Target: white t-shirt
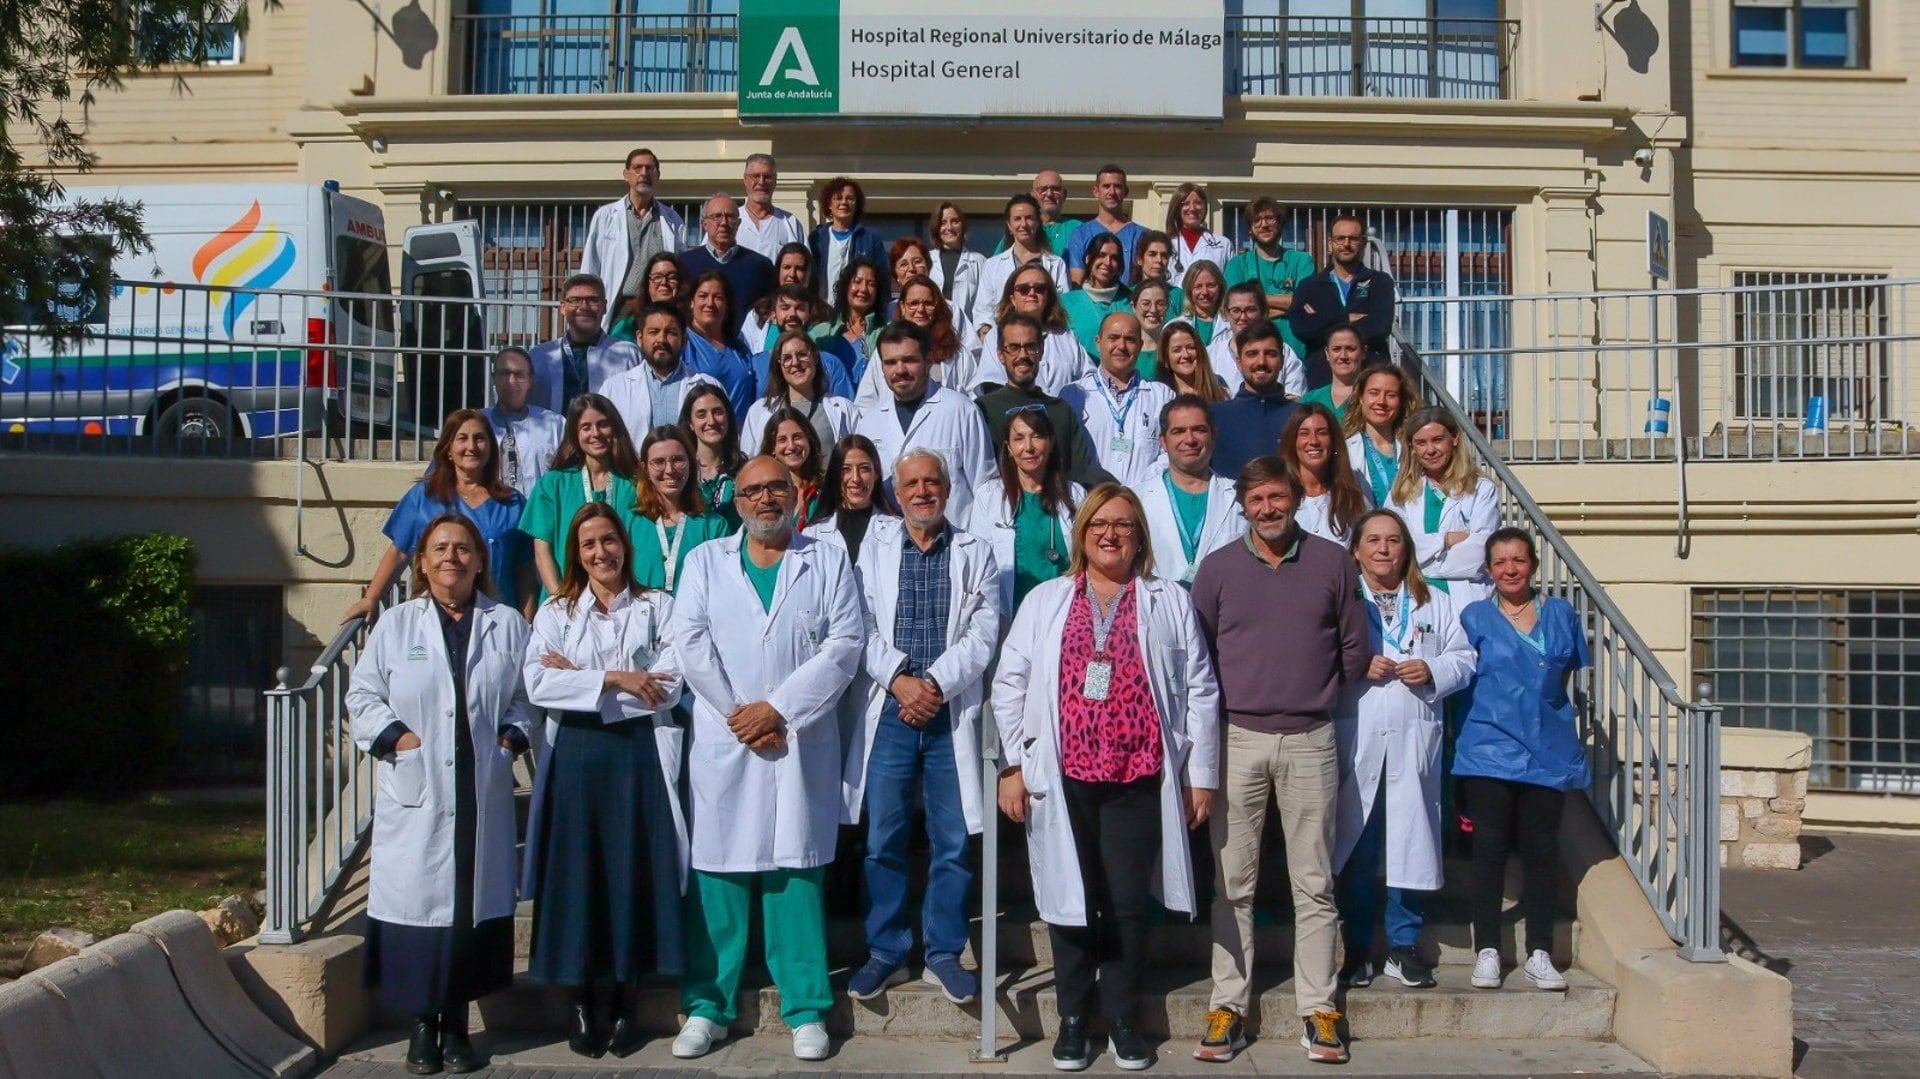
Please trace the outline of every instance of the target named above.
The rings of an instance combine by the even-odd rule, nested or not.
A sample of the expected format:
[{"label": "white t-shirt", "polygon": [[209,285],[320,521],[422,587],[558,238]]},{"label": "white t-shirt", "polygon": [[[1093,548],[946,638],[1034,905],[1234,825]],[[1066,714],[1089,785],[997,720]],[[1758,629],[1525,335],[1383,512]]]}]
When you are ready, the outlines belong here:
[{"label": "white t-shirt", "polygon": [[740,211],[740,221],[736,237],[737,243],[766,257],[769,261],[776,262],[780,248],[788,243],[804,242],[804,233],[799,220],[791,213],[774,207],[770,216],[756,223],[743,200]]}]

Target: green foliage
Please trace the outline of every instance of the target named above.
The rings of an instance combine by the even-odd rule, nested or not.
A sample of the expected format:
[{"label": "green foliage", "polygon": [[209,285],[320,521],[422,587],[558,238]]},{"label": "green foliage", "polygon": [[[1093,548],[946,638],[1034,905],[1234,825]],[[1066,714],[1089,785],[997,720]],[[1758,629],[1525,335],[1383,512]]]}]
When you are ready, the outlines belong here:
[{"label": "green foliage", "polygon": [[189,601],[197,555],[189,539],[158,533],[73,543],[46,550],[0,550],[0,577],[14,585],[10,602],[0,608],[0,636],[7,653],[0,665],[0,715],[17,736],[16,749],[0,756],[0,797],[29,797],[70,792],[92,795],[122,795],[136,791],[160,777],[177,741],[187,647],[191,631]]},{"label": "green foliage", "polygon": [[[82,331],[88,296],[104,296],[112,255],[142,254],[153,248],[142,225],[140,204],[124,200],[66,200],[56,175],[91,172],[98,156],[87,147],[86,120],[101,91],[122,89],[128,76],[204,65],[211,41],[210,24],[230,24],[244,33],[247,11],[237,0],[0,0],[0,293],[0,315],[6,323],[32,325],[58,347],[73,343]],[[186,83],[175,73],[175,92],[184,92]],[[278,6],[278,0],[263,0],[268,10]],[[25,149],[14,141],[32,136]]]}]

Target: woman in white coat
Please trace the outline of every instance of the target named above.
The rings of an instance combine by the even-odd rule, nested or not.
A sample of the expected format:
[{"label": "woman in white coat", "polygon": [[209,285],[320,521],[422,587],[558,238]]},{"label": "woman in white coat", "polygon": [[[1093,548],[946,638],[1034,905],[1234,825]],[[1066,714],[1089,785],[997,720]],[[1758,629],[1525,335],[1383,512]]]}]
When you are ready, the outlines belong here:
[{"label": "woman in white coat", "polygon": [[[569,988],[569,1046],[577,1055],[626,1057],[639,1047],[639,1031],[627,1009],[635,986],[645,974],[680,974],[685,966],[681,914],[687,830],[677,794],[683,742],[670,710],[680,691],[677,660],[665,633],[672,602],[668,592],[642,588],[634,579],[630,541],[615,509],[591,502],[580,509],[569,526],[567,570],[560,590],[537,611],[523,669],[532,704],[549,710],[553,741],[537,774],[527,833],[524,878],[526,894],[535,901],[528,978],[535,983]],[[612,1030],[604,1036],[599,1006],[605,1002]]]},{"label": "woman in white coat", "polygon": [[1134,1026],[1135,996],[1148,947],[1149,889],[1167,909],[1192,914],[1196,905],[1186,832],[1206,822],[1219,781],[1218,691],[1201,628],[1185,588],[1154,577],[1145,517],[1136,496],[1117,484],[1102,484],[1090,493],[1075,517],[1070,575],[1040,585],[1016,614],[1000,657],[991,700],[1003,752],[998,799],[1003,812],[1026,827],[1037,905],[1051,932],[1061,1028],[1052,1053],[1056,1069],[1079,1070],[1091,1060],[1086,1016],[1097,981],[1115,1063],[1128,1070],[1144,1069],[1153,1059]]},{"label": "woman in white coat", "polygon": [[1211,202],[1206,190],[1196,183],[1188,182],[1180,185],[1169,203],[1165,231],[1173,244],[1168,276],[1172,280],[1179,280],[1190,267],[1201,261],[1207,261],[1218,267],[1225,267],[1233,256],[1233,244],[1224,237],[1210,230]]},{"label": "woman in white coat", "polygon": [[1358,518],[1373,506],[1346,459],[1346,446],[1337,417],[1327,406],[1315,401],[1302,401],[1297,404],[1280,437],[1279,455],[1290,470],[1301,482],[1304,494],[1294,516],[1302,530],[1347,547]]},{"label": "woman in white coat", "polygon": [[1390,506],[1406,520],[1415,543],[1415,556],[1423,575],[1433,587],[1449,594],[1458,608],[1493,594],[1484,568],[1487,538],[1501,525],[1498,493],[1491,480],[1481,476],[1468,453],[1462,448],[1460,428],[1450,415],[1439,407],[1415,411],[1401,431],[1402,467],[1392,489]]},{"label": "woman in white coat", "polygon": [[986,331],[966,389],[975,392],[986,386],[1006,384],[1008,377],[999,353],[999,319],[1015,311],[1038,319],[1044,330],[1042,359],[1034,385],[1049,395],[1058,396],[1065,387],[1093,370],[1093,362],[1074,334],[1058,288],[1047,270],[1036,263],[1018,269],[1008,278],[992,324]]},{"label": "woman in white coat", "polygon": [[[983,337],[997,324],[1000,308],[1005,298],[1005,286],[1015,272],[1026,265],[1037,264],[1054,284],[1056,293],[1066,291],[1070,285],[1063,253],[1048,250],[1039,204],[1031,194],[1021,193],[1010,197],[1004,215],[1006,228],[1005,249],[983,262],[973,304],[970,309],[971,332],[964,335],[967,346],[978,350]],[[996,357],[998,352],[985,351],[985,356]]]},{"label": "woman in white coat", "polygon": [[395,1009],[416,1017],[406,1060],[416,1074],[474,1071],[481,1063],[467,1036],[468,1004],[511,984],[516,886],[512,758],[529,747],[534,716],[520,673],[529,629],[519,613],[492,599],[485,541],[470,520],[451,512],[434,519],[422,533],[413,560],[413,598],[378,621],[353,672],[346,698],[355,745],[377,760],[364,979]]},{"label": "woman in white coat", "polygon": [[1342,410],[1342,430],[1346,436],[1347,460],[1371,505],[1384,508],[1390,504],[1391,492],[1401,469],[1400,432],[1418,400],[1416,386],[1404,370],[1396,365],[1381,363],[1364,367],[1357,377],[1355,390]]},{"label": "woman in white coat", "polygon": [[936,283],[947,302],[964,340],[967,319],[974,307],[986,259],[982,254],[967,249],[968,227],[964,213],[952,202],[941,202],[929,217],[927,231],[933,242],[928,276]]},{"label": "woman in white coat", "polygon": [[1403,519],[1389,510],[1372,510],[1358,519],[1350,546],[1357,563],[1367,604],[1373,653],[1366,682],[1350,687],[1336,718],[1340,771],[1332,865],[1339,875],[1337,894],[1348,949],[1341,982],[1350,987],[1367,986],[1373,977],[1372,943],[1381,912],[1379,881],[1385,876],[1386,975],[1413,989],[1434,986],[1433,972],[1416,951],[1423,923],[1423,896],[1444,884],[1441,856],[1443,700],[1472,681],[1475,655],[1448,595],[1428,587],[1413,559],[1413,542]]},{"label": "woman in white coat", "polygon": [[1064,573],[1069,562],[1069,543],[1074,515],[1086,495],[1085,488],[1069,479],[1068,448],[1057,432],[1043,406],[1016,411],[1009,419],[1006,438],[997,448],[998,475],[976,487],[965,524],[967,531],[989,540],[998,576],[999,608],[1008,620],[1031,589]]},{"label": "woman in white coat", "polygon": [[742,453],[755,454],[765,434],[768,420],[780,408],[796,409],[813,426],[821,446],[831,446],[854,429],[858,416],[853,400],[831,394],[817,343],[803,330],[792,330],[782,333],[769,349],[769,370],[765,373],[767,393],[750,405],[738,432]]}]

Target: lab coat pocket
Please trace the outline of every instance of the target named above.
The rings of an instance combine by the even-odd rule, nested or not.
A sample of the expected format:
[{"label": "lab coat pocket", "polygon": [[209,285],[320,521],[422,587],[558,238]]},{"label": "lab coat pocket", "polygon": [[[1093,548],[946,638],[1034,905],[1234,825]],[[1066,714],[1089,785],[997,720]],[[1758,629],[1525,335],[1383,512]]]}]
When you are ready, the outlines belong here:
[{"label": "lab coat pocket", "polygon": [[390,796],[401,806],[411,808],[420,807],[425,803],[426,781],[423,748],[417,748],[394,753],[392,764],[382,763],[381,767],[385,772],[385,785]]}]

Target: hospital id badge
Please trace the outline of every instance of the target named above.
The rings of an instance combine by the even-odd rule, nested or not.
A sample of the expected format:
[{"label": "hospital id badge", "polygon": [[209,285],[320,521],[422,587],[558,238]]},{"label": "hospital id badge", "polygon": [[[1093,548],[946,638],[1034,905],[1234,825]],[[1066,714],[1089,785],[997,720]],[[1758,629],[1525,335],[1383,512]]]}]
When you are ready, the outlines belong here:
[{"label": "hospital id badge", "polygon": [[1112,665],[1109,661],[1095,660],[1088,663],[1086,667],[1081,691],[1084,698],[1091,701],[1105,701],[1109,697],[1112,673]]},{"label": "hospital id badge", "polygon": [[632,656],[633,670],[641,672],[647,672],[655,660],[655,654],[647,647],[643,645],[633,651]]},{"label": "hospital id badge", "polygon": [[1132,439],[1121,435],[1115,435],[1109,441],[1109,451],[1115,454],[1130,455],[1134,444]]}]

